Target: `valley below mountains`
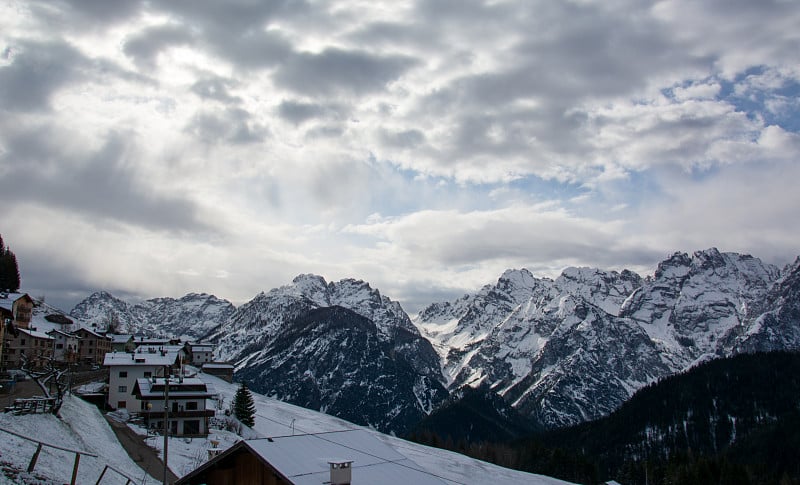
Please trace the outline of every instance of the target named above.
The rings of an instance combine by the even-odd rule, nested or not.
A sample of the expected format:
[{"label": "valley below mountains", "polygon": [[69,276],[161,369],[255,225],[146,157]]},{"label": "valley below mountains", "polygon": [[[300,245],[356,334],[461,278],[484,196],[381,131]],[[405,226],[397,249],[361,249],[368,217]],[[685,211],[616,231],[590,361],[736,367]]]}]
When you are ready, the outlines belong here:
[{"label": "valley below mountains", "polygon": [[507,271],[494,283],[453,301],[433,303],[412,318],[397,303],[362,281],[351,279],[331,283],[316,275],[300,275],[289,284],[260,294],[237,309],[229,302],[207,294],[191,294],[179,299],[159,298],[132,305],[105,292],[95,293],[78,304],[71,313],[75,318],[101,327],[110,320],[118,321],[123,332],[169,335],[217,343],[217,358],[235,363],[237,377],[259,392],[387,432],[404,433],[465,386],[497,396],[536,426],[551,429],[607,416],[644,386],[712,359],[757,351],[800,350],[800,260],[781,269],[748,255],[720,252],[714,248],[692,254],[676,253],[659,264],[653,276],[588,268],[568,268],[556,279],[538,278],[525,269]]}]

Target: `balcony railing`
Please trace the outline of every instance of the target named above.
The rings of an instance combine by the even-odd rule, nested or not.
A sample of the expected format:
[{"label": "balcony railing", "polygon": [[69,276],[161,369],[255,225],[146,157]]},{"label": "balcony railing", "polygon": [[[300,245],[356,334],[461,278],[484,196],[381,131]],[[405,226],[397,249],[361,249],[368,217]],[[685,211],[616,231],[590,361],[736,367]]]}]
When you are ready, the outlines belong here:
[{"label": "balcony railing", "polygon": [[[169,411],[169,418],[188,418],[211,417],[215,415],[215,410],[184,410],[182,411]],[[148,411],[144,410],[137,413],[145,419],[163,419],[164,415],[164,410],[154,410]]]}]

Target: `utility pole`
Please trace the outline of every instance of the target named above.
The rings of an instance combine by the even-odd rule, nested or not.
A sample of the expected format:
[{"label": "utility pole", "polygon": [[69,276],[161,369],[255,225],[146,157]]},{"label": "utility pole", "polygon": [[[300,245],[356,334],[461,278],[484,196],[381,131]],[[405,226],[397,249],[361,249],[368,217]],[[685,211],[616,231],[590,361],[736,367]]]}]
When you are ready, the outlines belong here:
[{"label": "utility pole", "polygon": [[165,366],[164,389],[164,445],[163,443],[164,451],[164,462],[163,481],[163,485],[168,485],[168,444],[169,422],[169,372],[170,374],[169,366]]}]

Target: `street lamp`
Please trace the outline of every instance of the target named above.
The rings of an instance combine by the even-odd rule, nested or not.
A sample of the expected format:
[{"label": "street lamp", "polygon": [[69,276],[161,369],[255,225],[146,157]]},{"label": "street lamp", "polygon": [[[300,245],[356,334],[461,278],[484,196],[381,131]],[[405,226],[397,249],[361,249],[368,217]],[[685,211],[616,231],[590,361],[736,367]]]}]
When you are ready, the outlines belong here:
[{"label": "street lamp", "polygon": [[164,443],[164,462],[163,481],[163,485],[168,485],[168,443],[169,421],[169,375],[170,371],[169,366],[165,366],[164,369]]}]

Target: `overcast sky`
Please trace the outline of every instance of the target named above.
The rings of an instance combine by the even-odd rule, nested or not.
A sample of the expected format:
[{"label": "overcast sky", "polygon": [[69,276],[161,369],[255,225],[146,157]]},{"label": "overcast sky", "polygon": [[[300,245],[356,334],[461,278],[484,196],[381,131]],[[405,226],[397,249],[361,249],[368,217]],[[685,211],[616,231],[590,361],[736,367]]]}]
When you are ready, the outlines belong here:
[{"label": "overcast sky", "polygon": [[748,253],[783,267],[800,253],[800,4],[792,0],[535,1],[217,0],[0,0],[0,234],[19,259],[24,290],[67,309],[99,288],[124,298],[180,297],[188,292],[208,292],[240,304],[303,273],[317,273],[332,281],[351,277],[367,281],[413,313],[423,304],[457,296],[495,281],[505,269],[526,267],[539,276],[555,276],[568,265],[650,273],[671,253],[709,248]]}]

